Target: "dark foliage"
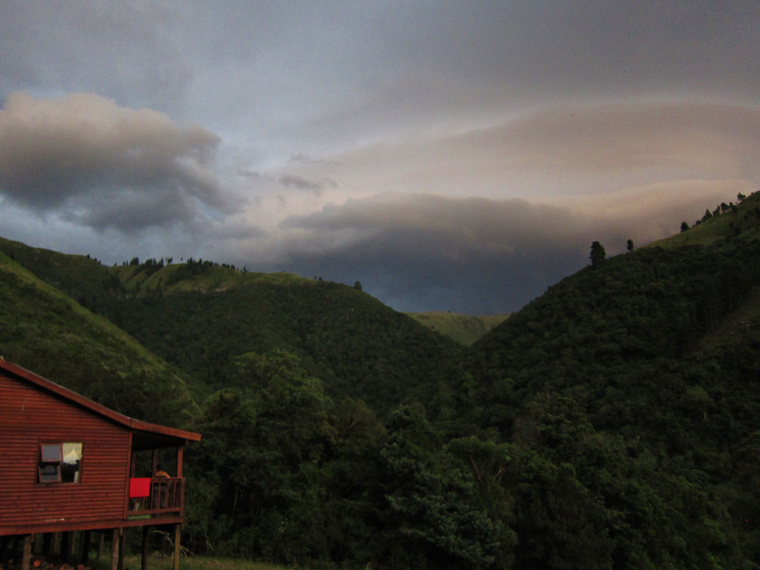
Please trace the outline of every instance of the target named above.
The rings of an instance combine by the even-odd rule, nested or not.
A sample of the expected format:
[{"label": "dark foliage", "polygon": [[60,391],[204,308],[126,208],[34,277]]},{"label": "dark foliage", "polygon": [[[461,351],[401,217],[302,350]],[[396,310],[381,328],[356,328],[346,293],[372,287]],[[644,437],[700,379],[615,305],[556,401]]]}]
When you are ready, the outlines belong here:
[{"label": "dark foliage", "polygon": [[[760,195],[719,206],[671,240],[652,246],[607,259],[601,244],[591,248],[591,266],[567,278],[463,352],[353,287],[296,278],[268,279],[202,260],[176,266],[153,260],[106,270],[97,268],[78,285],[78,269],[96,262],[2,242],[3,250],[44,280],[105,315],[167,361],[143,355],[167,375],[178,368],[192,383],[201,407],[186,406],[187,400],[151,402],[151,392],[124,404],[133,414],[156,418],[185,406],[205,440],[188,451],[189,522],[186,535],[191,549],[309,566],[399,568],[659,569],[760,567],[760,508],[756,499],[760,474]],[[11,271],[0,282],[4,310],[1,341],[37,371],[54,361],[55,378],[87,390],[75,367],[101,379],[89,392],[109,405],[131,386],[150,387],[137,372],[113,374],[118,348],[99,331],[84,335],[74,302],[49,294]],[[87,347],[85,359],[70,351],[69,347]]]},{"label": "dark foliage", "polygon": [[[215,389],[230,385],[228,365],[233,358],[251,351],[265,352],[278,348],[288,350],[299,358],[309,373],[321,379],[329,394],[363,399],[382,414],[401,402],[431,397],[435,380],[459,352],[457,345],[426,329],[405,315],[395,312],[357,289],[334,283],[296,279],[285,283],[272,283],[262,280],[219,291],[197,291],[104,297],[97,307],[99,311],[165,359],[179,366],[199,384]],[[168,283],[213,269],[211,265],[196,264],[180,266]]]}]

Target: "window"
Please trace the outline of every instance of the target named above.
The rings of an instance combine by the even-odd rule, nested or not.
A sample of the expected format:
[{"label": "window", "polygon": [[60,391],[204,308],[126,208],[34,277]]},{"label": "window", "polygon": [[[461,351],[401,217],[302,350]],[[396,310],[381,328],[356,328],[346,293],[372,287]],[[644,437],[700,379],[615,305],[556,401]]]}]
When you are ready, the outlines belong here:
[{"label": "window", "polygon": [[39,482],[44,483],[79,483],[80,479],[82,455],[82,443],[67,442],[65,443],[45,443],[40,445]]}]

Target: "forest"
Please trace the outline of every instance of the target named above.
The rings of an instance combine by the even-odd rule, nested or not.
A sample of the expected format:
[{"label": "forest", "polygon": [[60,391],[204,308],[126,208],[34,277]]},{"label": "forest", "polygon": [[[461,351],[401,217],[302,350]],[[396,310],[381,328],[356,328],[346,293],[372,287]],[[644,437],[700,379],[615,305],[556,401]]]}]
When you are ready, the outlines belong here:
[{"label": "forest", "polygon": [[187,449],[188,515],[185,542],[190,552],[268,561],[309,568],[616,569],[760,568],[760,311],[760,192],[714,207],[673,237],[608,258],[598,241],[591,249],[588,266],[558,283],[470,345],[455,342],[351,286],[283,273],[266,274],[203,260],[136,259],[109,267],[88,256],[67,255],[0,238],[0,355],[131,416],[202,432],[203,441]]}]

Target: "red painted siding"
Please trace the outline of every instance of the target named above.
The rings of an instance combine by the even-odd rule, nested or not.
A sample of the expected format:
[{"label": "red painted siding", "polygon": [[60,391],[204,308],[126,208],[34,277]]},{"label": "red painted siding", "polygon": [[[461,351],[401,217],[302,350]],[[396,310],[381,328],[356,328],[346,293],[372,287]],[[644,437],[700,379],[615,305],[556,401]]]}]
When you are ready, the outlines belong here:
[{"label": "red painted siding", "polygon": [[[130,449],[130,431],[81,407],[0,371],[0,535],[3,527],[63,524],[123,519],[128,476]],[[38,484],[39,443],[79,442],[83,443],[80,483]]]}]

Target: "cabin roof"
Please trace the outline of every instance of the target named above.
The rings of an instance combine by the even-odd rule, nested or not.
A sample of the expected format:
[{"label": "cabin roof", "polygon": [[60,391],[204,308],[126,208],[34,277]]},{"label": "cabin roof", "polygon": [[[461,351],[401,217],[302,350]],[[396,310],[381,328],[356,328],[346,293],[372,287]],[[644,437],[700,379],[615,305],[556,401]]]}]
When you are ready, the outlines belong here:
[{"label": "cabin roof", "polygon": [[4,357],[0,356],[0,371],[4,371],[45,391],[53,394],[63,400],[88,410],[122,426],[135,433],[135,444],[137,448],[148,449],[183,445],[186,441],[201,441],[201,434],[135,419],[115,411],[56,383],[40,376],[20,366],[7,361]]}]

